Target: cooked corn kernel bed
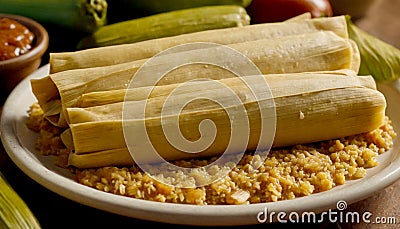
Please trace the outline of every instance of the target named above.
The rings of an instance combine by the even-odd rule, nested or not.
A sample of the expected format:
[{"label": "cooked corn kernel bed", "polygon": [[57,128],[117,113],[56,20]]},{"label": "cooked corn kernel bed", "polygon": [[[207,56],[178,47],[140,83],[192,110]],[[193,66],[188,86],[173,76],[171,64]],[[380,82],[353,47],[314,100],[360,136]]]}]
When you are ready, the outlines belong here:
[{"label": "cooked corn kernel bed", "polygon": [[[106,167],[91,169],[71,169],[75,180],[79,183],[102,191],[135,198],[161,202],[204,205],[243,204],[277,201],[291,199],[329,190],[350,180],[363,178],[369,169],[378,165],[377,157],[389,150],[393,145],[393,140],[397,135],[392,126],[390,118],[386,117],[384,124],[379,128],[367,133],[310,144],[298,145],[271,150],[267,158],[255,172],[251,172],[252,169],[250,163],[253,158],[250,154],[243,157],[239,164],[222,179],[203,187],[183,188],[168,186],[153,179],[136,166],[128,167]],[[28,113],[27,126],[40,134],[36,142],[36,149],[43,155],[53,155],[57,157],[57,165],[66,166],[69,151],[63,146],[60,136],[62,130],[55,127],[47,122],[43,117],[43,112],[38,104],[33,104]],[[210,158],[205,160],[195,159],[184,161],[175,161],[177,165],[194,167],[208,164],[217,158]],[[219,167],[215,169],[228,169]]]}]

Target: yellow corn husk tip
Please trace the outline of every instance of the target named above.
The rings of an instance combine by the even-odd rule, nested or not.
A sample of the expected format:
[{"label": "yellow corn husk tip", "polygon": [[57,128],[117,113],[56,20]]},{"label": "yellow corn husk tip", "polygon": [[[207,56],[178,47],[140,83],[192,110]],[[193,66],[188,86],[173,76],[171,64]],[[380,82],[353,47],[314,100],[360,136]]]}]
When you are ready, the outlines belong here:
[{"label": "yellow corn husk tip", "polygon": [[41,227],[38,221],[24,201],[20,197],[11,186],[7,181],[3,174],[0,173],[0,224],[0,228],[21,229],[29,228],[32,229],[40,229]]}]

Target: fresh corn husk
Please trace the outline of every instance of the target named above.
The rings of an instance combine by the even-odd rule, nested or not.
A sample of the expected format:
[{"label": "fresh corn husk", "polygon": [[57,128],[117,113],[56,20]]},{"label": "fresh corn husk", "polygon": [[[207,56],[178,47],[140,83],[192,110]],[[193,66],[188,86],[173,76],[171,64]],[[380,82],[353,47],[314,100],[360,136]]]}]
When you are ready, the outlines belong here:
[{"label": "fresh corn husk", "polygon": [[180,35],[144,41],[131,44],[117,45],[107,47],[95,48],[72,52],[50,53],[50,72],[53,73],[74,69],[113,65],[142,59],[149,58],[168,48],[178,45],[194,42],[210,42],[224,45],[262,39],[283,37],[291,35],[312,33],[319,31],[332,31],[344,39],[348,39],[346,20],[344,16],[338,16],[326,18],[317,18],[306,20],[296,20],[288,22],[271,23],[252,25],[241,27],[211,30]]},{"label": "fresh corn husk", "polygon": [[400,78],[400,50],[393,46],[371,35],[357,27],[351,20],[350,16],[346,16],[348,27],[349,36],[356,42],[359,48],[361,60],[359,73],[363,75],[372,75],[376,81],[381,82],[388,82],[396,80]]},{"label": "fresh corn husk", "polygon": [[21,198],[14,190],[7,181],[1,172],[0,173],[0,224],[0,228],[8,229],[23,229],[27,228],[34,229],[40,229],[41,227],[38,221],[24,201]]},{"label": "fresh corn husk", "polygon": [[[258,67],[262,74],[301,72],[346,69],[350,69],[356,65],[353,47],[349,41],[338,36],[330,31],[321,31],[312,33],[301,34],[276,38],[257,40],[227,45],[246,56]],[[63,115],[63,109],[74,106],[75,106],[82,94],[99,91],[126,89],[135,73],[148,59],[143,59],[127,63],[102,67],[70,70],[52,74],[44,78],[31,81],[32,89],[40,105],[51,109],[51,121],[57,120],[57,116],[52,116],[56,110],[60,111],[60,118],[54,124],[61,127],[67,127],[67,123]],[[172,72],[162,79],[158,84],[167,84],[183,82],[195,78],[205,78],[218,79],[232,77],[233,74],[221,68],[212,68],[208,70],[202,65],[189,65]],[[219,52],[220,47],[211,47],[213,48],[190,50],[186,54],[195,56],[204,53],[212,55]],[[163,55],[165,66],[170,59],[179,58],[182,53]],[[142,86],[151,86],[153,79],[143,79]],[[54,105],[61,104],[62,109],[51,106],[47,103]],[[49,114],[49,110],[44,110],[45,116]],[[61,103],[53,102],[59,98]],[[242,63],[231,63],[238,66]],[[357,72],[359,69],[351,69]]]},{"label": "fresh corn husk", "polygon": [[91,34],[81,40],[78,44],[77,49],[83,49],[108,46],[113,45],[134,43],[146,40],[161,38],[208,30],[236,27],[241,27],[250,24],[250,18],[246,11],[243,7],[236,5],[219,5],[217,6],[206,6],[167,12],[119,22],[103,26]]},{"label": "fresh corn husk", "polygon": [[51,24],[72,30],[76,30],[82,32],[94,32],[94,31],[107,23],[107,13],[108,5],[106,0],[70,0],[66,1],[52,0],[0,0],[0,12],[3,13],[15,14],[25,16],[33,19],[41,23]]},{"label": "fresh corn husk", "polygon": [[[235,78],[219,80],[238,94],[246,108],[250,124],[250,135],[247,150],[254,150],[257,145],[260,132],[260,112],[258,103],[266,110],[272,109],[271,100],[275,102],[277,119],[275,136],[273,147],[285,146],[319,141],[343,137],[373,130],[382,124],[385,116],[386,101],[383,95],[376,90],[375,83],[372,77],[368,76],[363,77],[352,74],[347,75],[330,73],[293,73],[285,74],[266,75],[265,78],[270,86],[273,97],[262,101],[257,101],[240,79]],[[198,126],[201,121],[208,118],[214,121],[218,130],[218,134],[213,144],[202,152],[194,155],[185,153],[171,146],[163,136],[163,125],[169,125],[176,117],[171,116],[163,117],[162,123],[160,110],[167,96],[163,96],[172,89],[170,85],[165,85],[154,89],[155,96],[145,100],[110,104],[96,107],[67,109],[71,123],[69,132],[72,142],[65,144],[74,146],[74,153],[70,154],[69,164],[81,168],[114,165],[128,165],[133,163],[125,142],[121,118],[122,106],[132,112],[132,119],[124,120],[124,124],[133,129],[132,133],[144,120],[135,118],[135,108],[140,103],[146,103],[146,116],[145,120],[148,135],[158,153],[167,160],[185,159],[192,157],[216,156],[224,152],[230,133],[229,122],[223,109],[214,103],[200,100],[193,103],[179,114],[180,126],[181,131],[187,139],[194,140],[199,138]],[[230,96],[214,88],[206,82],[198,82],[192,86],[203,90],[192,90],[188,89],[186,93],[178,94],[173,97],[174,104],[167,109],[175,110],[180,103],[186,100],[188,95],[201,97],[212,94],[222,100],[231,100]],[[141,161],[154,162],[158,159],[153,158],[142,155]],[[242,125],[239,119],[235,121],[236,125]],[[237,107],[229,107],[225,109],[235,110]]]}]

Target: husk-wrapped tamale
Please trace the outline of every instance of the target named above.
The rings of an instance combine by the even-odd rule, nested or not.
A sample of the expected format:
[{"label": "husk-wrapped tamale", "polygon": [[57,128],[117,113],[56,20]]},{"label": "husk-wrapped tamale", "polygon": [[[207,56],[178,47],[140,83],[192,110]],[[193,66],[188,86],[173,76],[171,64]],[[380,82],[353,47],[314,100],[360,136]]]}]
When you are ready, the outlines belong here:
[{"label": "husk-wrapped tamale", "polygon": [[108,47],[95,48],[72,52],[50,53],[50,72],[54,73],[67,70],[74,69],[113,65],[151,57],[168,48],[185,43],[198,42],[208,42],[226,45],[236,43],[240,43],[248,41],[262,39],[277,38],[299,34],[306,34],[321,31],[331,31],[344,39],[348,39],[346,20],[344,16],[338,16],[334,17],[329,17],[300,20],[295,20],[278,23],[269,23],[246,26],[238,28],[232,28],[212,30],[186,34],[175,36],[149,40],[130,44],[116,45]]},{"label": "husk-wrapped tamale", "polygon": [[[195,81],[188,89],[169,98],[173,103],[168,107],[163,107],[170,91],[182,84],[159,86],[153,89],[151,98],[142,100],[129,101],[85,108],[68,108],[67,112],[70,122],[70,128],[65,134],[66,145],[72,146],[74,151],[70,156],[69,164],[81,168],[114,165],[128,165],[133,163],[126,145],[124,132],[125,128],[137,130],[145,121],[149,138],[159,154],[167,160],[172,160],[195,157],[217,156],[223,153],[229,139],[230,130],[230,118],[226,110],[238,110],[236,106],[222,107],[216,103],[199,99],[187,105],[179,115],[162,116],[161,108],[172,111],[179,110],[179,106],[193,96],[202,98],[206,95],[212,95],[224,102],[232,100],[232,96],[214,86],[215,81]],[[265,79],[270,86],[272,95],[269,99],[257,100],[240,78],[221,79],[217,82],[224,84],[237,94],[246,110],[250,126],[247,150],[254,150],[258,144],[261,128],[260,109],[264,109],[268,114],[263,121],[268,122],[274,120],[273,112],[276,108],[276,131],[273,146],[277,147],[332,139],[370,131],[380,126],[384,122],[386,103],[384,96],[376,90],[373,78],[369,76],[357,76],[349,71],[345,77],[343,72],[326,72],[324,73],[296,73],[265,75]],[[201,153],[195,155],[183,152],[173,147],[164,136],[164,126],[176,126],[175,119],[179,119],[179,128],[185,138],[194,141],[200,137],[199,126],[202,120],[209,119],[214,122],[218,132],[212,145]],[[142,107],[146,103],[146,114],[144,120],[140,115],[140,111],[134,109]],[[130,113],[123,121],[122,109],[127,109]],[[235,119],[234,124],[240,126],[245,124],[241,119]],[[157,158],[150,157],[141,159],[150,162],[156,162]],[[135,94],[140,90],[148,90],[144,87],[132,90]],[[194,88],[201,88],[201,90],[189,90]],[[146,157],[145,153],[141,156]]]},{"label": "husk-wrapped tamale", "polygon": [[[256,40],[233,44],[226,46],[241,53],[254,63],[263,74],[301,72],[346,69],[351,69],[357,72],[359,67],[358,50],[349,40],[344,39],[329,31],[322,31],[312,33],[293,35],[279,38]],[[40,105],[44,108],[45,116],[57,126],[68,127],[62,110],[76,105],[81,95],[92,92],[126,89],[137,70],[150,59],[143,59],[132,62],[109,66],[81,69],[77,69],[51,74],[47,77],[32,81],[32,89]],[[233,76],[222,68],[213,68],[207,69],[203,64],[197,65],[193,64],[183,67],[173,72],[159,82],[160,85],[165,84],[184,82],[193,78],[204,78],[219,79]],[[220,51],[219,46],[209,48],[184,51],[188,55],[212,55]],[[166,65],[170,64],[168,60],[181,57],[182,53],[172,53],[164,56]],[[238,66],[243,63],[230,63]],[[61,99],[61,103],[52,101]],[[146,86],[146,81],[141,84]]]}]

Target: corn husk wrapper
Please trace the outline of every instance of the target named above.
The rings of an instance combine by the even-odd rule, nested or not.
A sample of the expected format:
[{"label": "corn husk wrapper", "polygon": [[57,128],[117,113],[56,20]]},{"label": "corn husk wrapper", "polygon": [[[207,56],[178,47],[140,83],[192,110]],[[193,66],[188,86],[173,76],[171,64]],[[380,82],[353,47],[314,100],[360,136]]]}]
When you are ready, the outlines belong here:
[{"label": "corn husk wrapper", "polygon": [[[200,100],[188,105],[179,115],[162,117],[160,106],[167,110],[174,111],[189,97],[195,96],[201,98],[211,94],[223,101],[231,100],[231,96],[222,91],[212,87],[212,81],[195,83],[185,91],[170,98],[174,103],[169,107],[163,107],[169,91],[173,91],[172,85],[160,86],[153,90],[154,95],[147,100],[137,100],[85,108],[67,108],[70,123],[70,128],[65,134],[66,145],[72,146],[75,152],[70,155],[70,164],[79,167],[93,167],[119,164],[126,165],[133,162],[127,148],[123,132],[124,125],[134,129],[145,121],[147,129],[147,134],[159,154],[167,160],[185,159],[195,157],[218,156],[223,152],[228,143],[230,131],[229,120],[226,110],[238,110],[236,106],[222,108],[217,104],[204,100]],[[276,105],[276,131],[273,146],[276,147],[313,142],[346,136],[373,130],[383,124],[386,104],[384,96],[376,88],[373,78],[369,76],[361,77],[350,73],[345,77],[342,72],[338,74],[326,73],[300,73],[268,75],[264,77],[270,85],[273,98],[260,101],[247,91],[240,79],[236,78],[217,80],[229,87],[240,97],[249,118],[250,128],[249,142],[246,150],[255,150],[260,136],[260,108],[266,110],[268,115],[264,121],[270,122],[273,118],[272,111]],[[213,144],[201,153],[195,155],[186,153],[174,148],[164,136],[163,127],[169,125],[176,126],[175,119],[179,116],[179,129],[186,138],[193,141],[201,137],[198,128],[203,119],[211,119],[217,127],[218,134]],[[140,118],[140,112],[136,113],[135,107],[142,107],[143,103],[147,104],[145,120]],[[127,120],[122,121],[122,108],[130,110],[130,115]],[[141,157],[149,162],[157,162],[157,158],[146,157],[145,151]],[[199,87],[205,89],[194,92],[190,89]],[[239,119],[234,122],[239,126],[244,125]],[[145,86],[139,90],[146,90]]]},{"label": "corn husk wrapper", "polygon": [[347,26],[344,16],[328,17],[324,18],[304,19],[308,16],[295,18],[291,21],[276,23],[269,23],[246,26],[238,28],[231,28],[205,31],[144,41],[131,44],[116,45],[108,47],[95,48],[73,52],[50,53],[50,72],[53,73],[74,69],[114,65],[152,57],[160,52],[177,45],[194,42],[210,42],[225,45],[261,39],[278,38],[294,35],[312,33],[319,31],[331,31],[344,39],[348,39]]},{"label": "corn husk wrapper", "polygon": [[[228,47],[233,48],[247,57],[256,65],[262,74],[301,72],[346,69],[351,69],[357,72],[358,68],[357,50],[349,41],[338,36],[332,32],[319,32],[289,36],[277,39],[264,39],[229,45]],[[32,81],[32,89],[40,104],[44,109],[45,115],[54,124],[61,127],[67,127],[68,120],[65,120],[63,109],[74,106],[83,94],[99,91],[126,89],[135,73],[148,59],[144,59],[127,63],[102,67],[70,70],[50,75],[42,79]],[[207,70],[207,65],[191,65],[178,69],[162,79],[158,84],[162,85],[182,82],[196,78],[204,78],[219,79],[233,76],[222,68],[211,68]],[[220,50],[217,48],[199,49],[186,51],[188,55],[197,55],[205,52],[211,55]],[[168,65],[168,59],[180,58],[181,53],[165,55],[165,65]],[[52,101],[60,99],[61,103]],[[146,81],[141,83],[146,87]],[[236,65],[242,63],[230,63]]]}]

